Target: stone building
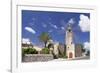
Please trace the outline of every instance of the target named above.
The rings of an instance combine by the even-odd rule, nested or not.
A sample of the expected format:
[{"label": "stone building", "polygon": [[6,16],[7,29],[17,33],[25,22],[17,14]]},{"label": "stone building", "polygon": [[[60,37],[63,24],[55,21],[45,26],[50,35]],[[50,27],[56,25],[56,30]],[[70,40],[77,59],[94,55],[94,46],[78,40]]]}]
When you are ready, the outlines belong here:
[{"label": "stone building", "polygon": [[33,46],[32,42],[28,39],[22,39],[22,48],[26,49],[29,48],[33,48]]},{"label": "stone building", "polygon": [[26,49],[29,48],[33,48],[33,45],[32,44],[22,43],[22,48]]},{"label": "stone building", "polygon": [[66,53],[66,48],[65,44],[61,44],[61,42],[58,47],[59,53],[59,55],[65,55]]},{"label": "stone building", "polygon": [[66,39],[65,37],[66,49],[66,56],[69,58],[67,59],[71,59],[75,58],[75,46],[73,42],[73,32],[70,24],[69,24],[67,29],[66,32],[66,37],[65,35]]},{"label": "stone building", "polygon": [[58,50],[59,43],[55,43],[54,46],[53,52],[56,58],[58,58],[59,51]]},{"label": "stone building", "polygon": [[83,48],[81,44],[75,44],[75,57],[81,57],[82,55],[82,50]]}]

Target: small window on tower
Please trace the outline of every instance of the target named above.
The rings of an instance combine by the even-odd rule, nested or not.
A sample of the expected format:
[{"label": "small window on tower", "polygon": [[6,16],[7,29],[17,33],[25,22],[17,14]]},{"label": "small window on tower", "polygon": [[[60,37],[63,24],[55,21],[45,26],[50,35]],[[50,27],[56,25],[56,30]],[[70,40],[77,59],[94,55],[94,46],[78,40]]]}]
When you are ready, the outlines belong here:
[{"label": "small window on tower", "polygon": [[67,30],[70,32],[71,32],[71,29]]},{"label": "small window on tower", "polygon": [[72,45],[72,42],[71,43]]}]

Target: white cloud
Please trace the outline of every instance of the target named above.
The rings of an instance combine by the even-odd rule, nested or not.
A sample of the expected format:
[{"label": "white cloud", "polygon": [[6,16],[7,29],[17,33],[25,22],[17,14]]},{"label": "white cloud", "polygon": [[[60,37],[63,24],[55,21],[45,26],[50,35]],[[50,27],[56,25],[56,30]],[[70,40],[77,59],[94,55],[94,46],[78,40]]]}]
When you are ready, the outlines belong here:
[{"label": "white cloud", "polygon": [[84,49],[85,49],[89,50],[90,48],[90,43],[89,42],[85,42],[84,45]]},{"label": "white cloud", "polygon": [[63,30],[65,30],[65,28],[63,27],[60,28]]},{"label": "white cloud", "polygon": [[37,19],[34,17],[31,19],[34,21]]},{"label": "white cloud", "polygon": [[50,33],[54,30],[50,30],[48,32]]},{"label": "white cloud", "polygon": [[42,23],[42,26],[45,28],[48,26],[44,23]]},{"label": "white cloud", "polygon": [[56,29],[57,29],[57,26],[56,25],[52,26]]},{"label": "white cloud", "polygon": [[47,22],[51,25],[53,25],[51,22]]},{"label": "white cloud", "polygon": [[58,44],[60,43],[56,40],[54,40],[53,42],[54,44]]},{"label": "white cloud", "polygon": [[68,22],[70,24],[74,24],[74,21],[72,17]]},{"label": "white cloud", "polygon": [[58,29],[58,27],[50,22],[49,23],[53,28]]},{"label": "white cloud", "polygon": [[34,23],[29,23],[29,25],[34,25]]},{"label": "white cloud", "polygon": [[52,24],[51,26],[56,29],[59,28],[57,26]]},{"label": "white cloud", "polygon": [[52,19],[51,20],[50,16],[48,20],[51,21]]},{"label": "white cloud", "polygon": [[80,16],[80,20],[78,25],[80,26],[82,32],[89,32],[90,30],[90,20],[88,16],[81,14]]},{"label": "white cloud", "polygon": [[26,44],[30,44],[31,43],[29,38],[22,38],[22,43]]},{"label": "white cloud", "polygon": [[36,33],[36,31],[30,27],[25,27],[25,31],[26,30],[34,34]]}]

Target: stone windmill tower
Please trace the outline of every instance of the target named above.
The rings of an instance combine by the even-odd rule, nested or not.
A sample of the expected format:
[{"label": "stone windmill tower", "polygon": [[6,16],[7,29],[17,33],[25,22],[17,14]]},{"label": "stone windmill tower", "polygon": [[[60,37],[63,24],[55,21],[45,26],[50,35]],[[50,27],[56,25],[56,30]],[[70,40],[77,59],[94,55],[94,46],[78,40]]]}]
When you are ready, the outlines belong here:
[{"label": "stone windmill tower", "polygon": [[66,37],[65,35],[66,39],[65,37],[66,49],[66,56],[69,58],[67,59],[71,59],[75,58],[75,46],[73,42],[73,32],[71,26],[71,24],[69,22],[66,32]]}]

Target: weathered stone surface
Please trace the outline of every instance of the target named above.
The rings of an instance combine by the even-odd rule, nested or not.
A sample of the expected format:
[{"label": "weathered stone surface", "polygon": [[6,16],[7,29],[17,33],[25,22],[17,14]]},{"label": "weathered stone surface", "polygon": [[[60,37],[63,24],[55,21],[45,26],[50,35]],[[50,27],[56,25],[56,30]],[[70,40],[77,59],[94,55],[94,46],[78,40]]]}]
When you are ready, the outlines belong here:
[{"label": "weathered stone surface", "polygon": [[51,54],[25,54],[25,56],[24,56],[22,61],[25,62],[34,62],[47,61],[53,60],[53,55]]}]

